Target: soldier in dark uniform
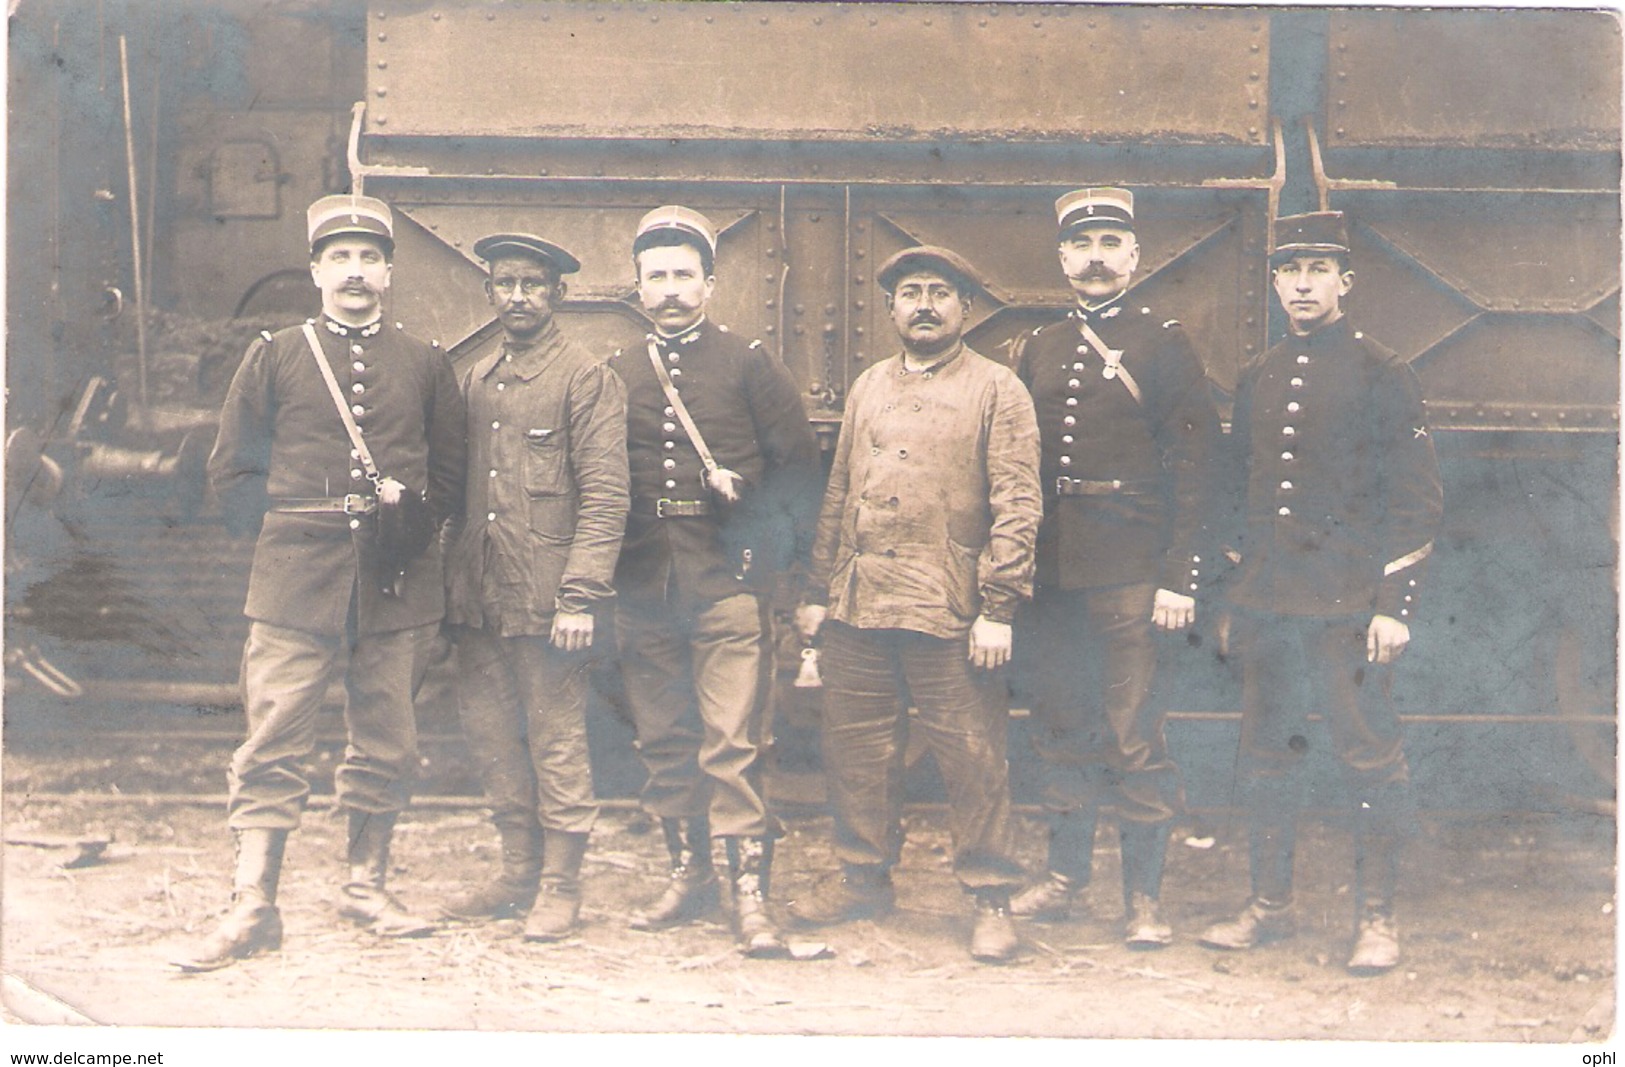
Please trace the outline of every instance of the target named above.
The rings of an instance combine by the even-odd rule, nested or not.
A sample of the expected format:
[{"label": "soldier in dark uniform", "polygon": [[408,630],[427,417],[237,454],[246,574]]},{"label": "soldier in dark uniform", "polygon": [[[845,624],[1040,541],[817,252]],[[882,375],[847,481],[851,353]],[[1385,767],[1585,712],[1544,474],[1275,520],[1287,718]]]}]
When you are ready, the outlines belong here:
[{"label": "soldier in dark uniform", "polygon": [[[685,207],[662,207],[642,218],[633,247],[640,298],[655,327],[642,345],[617,353],[612,363],[627,385],[632,510],[616,575],[618,633],[626,689],[648,778],[642,793],[643,807],[660,819],[671,859],[671,878],[660,900],[632,920],[638,929],[657,929],[700,915],[718,900],[711,837],[723,837],[729,864],[732,914],[741,945],[750,956],[780,955],[784,945],[765,908],[776,828],[761,792],[764,714],[773,669],[764,591],[766,579],[809,552],[821,473],[817,447],[796,385],[779,358],[706,318],[706,307],[715,284],[716,231],[704,216]],[[706,448],[704,455],[684,421],[685,408]]]},{"label": "soldier in dark uniform", "polygon": [[485,289],[503,330],[502,344],[474,364],[465,376],[470,445],[465,520],[448,556],[448,614],[460,666],[459,704],[462,723],[501,837],[501,871],[491,882],[442,905],[447,917],[476,920],[526,914],[525,939],[554,942],[576,930],[580,904],[580,868],[597,811],[588,750],[586,713],[592,654],[603,645],[597,620],[613,602],[612,580],[628,509],[625,388],[604,361],[562,335],[553,315],[564,294],[563,274],[577,272],[580,262],[564,248],[532,234],[484,236],[473,248],[490,266]]},{"label": "soldier in dark uniform", "polygon": [[1200,940],[1213,948],[1244,949],[1294,933],[1291,899],[1295,819],[1305,800],[1302,767],[1311,745],[1307,713],[1321,713],[1348,786],[1355,833],[1356,939],[1348,967],[1357,974],[1385,971],[1399,960],[1393,906],[1399,845],[1414,821],[1401,729],[1390,698],[1392,666],[1408,643],[1442,510],[1442,488],[1417,377],[1403,360],[1350,325],[1341,306],[1354,281],[1343,215],[1320,212],[1278,219],[1272,257],[1275,290],[1289,319],[1289,334],[1241,373],[1234,412],[1235,521],[1226,534],[1227,554],[1238,566],[1224,580],[1233,618],[1227,634],[1243,668],[1243,722],[1239,765],[1249,815],[1252,897],[1236,919],[1209,927]]},{"label": "soldier in dark uniform", "polygon": [[[384,888],[395,816],[406,806],[417,756],[413,699],[445,607],[442,556],[433,544],[408,562],[383,559],[378,497],[425,491],[433,525],[461,507],[464,472],[464,408],[446,355],[382,319],[393,250],[392,213],[381,200],[337,195],[317,201],[307,213],[312,276],[323,297],[321,318],[266,336],[250,347],[230,387],[209,469],[229,530],[258,535],[245,612],[252,621],[241,667],[249,736],[231,760],[229,825],[237,838],[233,905],[216,932],[178,965],[204,971],[280,945],[282,925],[274,900],[286,837],[298,824],[309,786],[300,767],[314,746],[317,714],[337,663],[345,659],[347,749],[334,780],[340,805],[349,813],[348,878],[340,899],[340,913],[384,937],[427,934],[432,924],[411,914]],[[319,345],[380,478],[373,481],[344,424],[311,345]]]},{"label": "soldier in dark uniform", "polygon": [[1033,394],[1041,431],[1045,520],[1038,535],[1035,595],[1020,617],[1024,661],[1023,684],[1031,700],[1050,828],[1046,876],[1011,901],[1014,914],[1044,920],[1063,919],[1090,876],[1098,809],[1113,804],[1119,816],[1127,944],[1143,949],[1167,945],[1173,934],[1158,912],[1169,826],[1183,802],[1180,775],[1166,748],[1161,711],[1148,701],[1157,659],[1155,630],[1180,631],[1192,623],[1205,560],[1206,488],[1218,446],[1218,420],[1201,363],[1179,322],[1125,298],[1138,258],[1131,191],[1092,187],[1068,193],[1056,202],[1060,263],[1078,300],[1068,317],[1018,339],[1015,368]]}]

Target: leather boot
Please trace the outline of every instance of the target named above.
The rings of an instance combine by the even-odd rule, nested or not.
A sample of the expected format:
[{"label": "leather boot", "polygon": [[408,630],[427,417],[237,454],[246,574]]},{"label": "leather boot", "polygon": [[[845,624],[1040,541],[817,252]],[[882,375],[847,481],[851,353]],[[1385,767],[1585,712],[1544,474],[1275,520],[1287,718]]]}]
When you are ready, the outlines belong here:
[{"label": "leather boot", "polygon": [[1081,809],[1050,814],[1046,876],[1014,896],[1010,902],[1010,914],[1040,922],[1061,922],[1070,918],[1074,906],[1082,905],[1081,892],[1091,881],[1093,848],[1096,834],[1097,812],[1092,806]]},{"label": "leather boot", "polygon": [[811,927],[824,926],[881,916],[890,911],[894,902],[894,891],[889,872],[882,866],[844,866],[842,871],[824,876],[807,896],[791,901],[788,910],[792,918],[800,925]]},{"label": "leather boot", "polygon": [[1250,828],[1249,861],[1253,895],[1235,919],[1214,924],[1200,935],[1199,942],[1207,947],[1230,950],[1245,950],[1267,942],[1292,937],[1296,930],[1291,904],[1291,894],[1295,836],[1294,822],[1274,823],[1257,822]]},{"label": "leather boot", "polygon": [[1397,836],[1363,834],[1356,837],[1356,932],[1354,949],[1346,966],[1349,971],[1358,975],[1372,975],[1392,969],[1399,961],[1398,930],[1393,918],[1393,901],[1396,887],[1399,840]]},{"label": "leather boot", "polygon": [[764,837],[728,837],[726,841],[730,878],[731,914],[736,938],[744,955],[751,958],[776,958],[788,955],[788,949],[766,908],[774,845],[773,839]]},{"label": "leather boot", "polygon": [[539,827],[504,827],[498,827],[501,838],[501,867],[496,876],[485,884],[445,901],[439,908],[446,918],[470,922],[518,917],[527,913],[536,898],[542,865],[542,836]]},{"label": "leather boot", "polygon": [[1049,870],[1043,879],[1034,883],[1014,896],[1009,904],[1012,915],[1040,922],[1061,922],[1070,918],[1073,906],[1080,903],[1079,898],[1084,887],[1057,871]]},{"label": "leather boot", "polygon": [[716,907],[719,901],[718,885],[712,860],[709,823],[707,818],[678,819],[662,818],[662,827],[671,861],[670,880],[662,896],[648,909],[634,913],[630,924],[633,929],[648,931],[659,930],[703,916]]},{"label": "leather boot", "polygon": [[192,950],[171,961],[183,971],[198,972],[217,970],[262,951],[280,949],[283,931],[281,919],[275,901],[288,830],[246,829],[234,832],[235,866],[231,907],[210,935]]},{"label": "leather boot", "polygon": [[1289,938],[1296,933],[1295,920],[1290,902],[1273,903],[1253,897],[1235,919],[1212,925],[1200,935],[1199,942],[1206,947],[1228,950],[1244,950],[1273,941]]},{"label": "leather boot", "polygon": [[373,813],[349,811],[347,862],[349,866],[349,881],[342,887],[339,913],[379,937],[398,938],[425,936],[433,931],[435,923],[408,912],[395,897],[385,890],[391,839],[396,818],[395,813]]},{"label": "leather boot", "polygon": [[1172,943],[1173,931],[1160,915],[1160,891],[1170,830],[1168,823],[1150,824],[1123,823],[1120,832],[1125,911],[1125,945],[1137,949],[1156,949]]},{"label": "leather boot", "polygon": [[552,942],[564,939],[577,931],[581,898],[580,871],[588,842],[589,834],[557,831],[546,831],[540,882],[540,890],[525,924],[523,936],[526,941]]},{"label": "leather boot", "polygon": [[1007,890],[983,889],[976,892],[976,912],[971,938],[970,952],[973,958],[981,962],[998,963],[1006,962],[1014,958],[1019,948],[1019,937],[1009,911],[1009,894]]}]

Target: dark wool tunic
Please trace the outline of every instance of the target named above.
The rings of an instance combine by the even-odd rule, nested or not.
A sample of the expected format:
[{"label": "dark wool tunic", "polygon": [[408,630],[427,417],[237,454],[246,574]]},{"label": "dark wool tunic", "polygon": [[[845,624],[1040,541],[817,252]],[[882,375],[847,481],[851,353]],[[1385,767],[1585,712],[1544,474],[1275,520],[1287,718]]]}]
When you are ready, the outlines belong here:
[{"label": "dark wool tunic", "polygon": [[[373,493],[301,328],[291,327],[265,336],[250,347],[229,388],[208,470],[230,528],[238,534],[259,531],[244,614],[255,620],[320,634],[343,634],[353,594],[360,634],[409,629],[443,617],[444,579],[440,548],[434,544],[408,567],[400,597],[382,594],[376,547],[377,517],[266,512],[279,501]],[[342,326],[325,318],[317,320],[317,335],[380,473],[416,490],[426,489],[437,522],[462,507],[465,455],[465,410],[450,363],[443,352],[409,336],[397,322],[374,330]]]}]

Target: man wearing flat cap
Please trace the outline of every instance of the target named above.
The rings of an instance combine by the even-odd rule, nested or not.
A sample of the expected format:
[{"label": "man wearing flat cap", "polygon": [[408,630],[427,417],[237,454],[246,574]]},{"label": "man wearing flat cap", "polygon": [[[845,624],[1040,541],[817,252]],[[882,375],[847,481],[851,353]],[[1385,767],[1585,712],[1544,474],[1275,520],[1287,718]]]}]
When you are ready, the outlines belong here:
[{"label": "man wearing flat cap", "polygon": [[1040,424],[1045,518],[1038,537],[1035,595],[1019,620],[1023,652],[1020,685],[1030,699],[1049,831],[1046,875],[1012,901],[1015,914],[1039,920],[1064,920],[1090,880],[1098,814],[1105,805],[1119,817],[1126,944],[1137,949],[1169,944],[1173,932],[1160,916],[1159,900],[1169,828],[1183,801],[1180,774],[1165,746],[1162,713],[1149,699],[1158,658],[1156,631],[1179,631],[1191,626],[1209,552],[1203,546],[1209,480],[1218,445],[1218,420],[1202,365],[1180,323],[1127,296],[1139,258],[1132,192],[1116,188],[1087,188],[1064,194],[1057,202],[1059,262],[1076,299],[1067,317],[1017,338],[1015,371],[1032,392]]},{"label": "man wearing flat cap", "polygon": [[669,884],[657,902],[632,918],[635,929],[658,929],[701,916],[716,905],[719,893],[712,857],[712,837],[723,838],[729,868],[728,908],[740,946],[750,956],[780,956],[786,949],[766,906],[776,830],[763,796],[764,723],[773,665],[765,594],[774,575],[807,555],[821,472],[816,445],[796,383],[779,358],[708,318],[707,307],[715,285],[716,229],[704,215],[683,206],[651,210],[640,222],[633,245],[639,299],[653,326],[644,344],[618,352],[612,362],[628,390],[628,442],[632,506],[615,582],[619,596],[616,618],[624,681],[648,778],[640,798],[645,809],[660,820],[671,861]]},{"label": "man wearing flat cap", "polygon": [[1007,755],[1008,688],[1005,677],[1017,604],[1031,593],[1034,539],[1041,515],[1038,430],[1030,397],[1013,372],[966,347],[962,336],[973,299],[983,288],[973,267],[952,250],[919,245],[894,254],[877,272],[903,351],[867,369],[852,385],[818,525],[808,603],[798,612],[803,634],[822,636],[824,762],[835,819],[835,851],[841,867],[790,908],[797,920],[816,926],[880,915],[894,903],[891,876],[901,849],[902,763],[908,730],[921,730],[947,785],[956,878],[976,902],[970,954],[987,963],[1013,958],[1019,945],[1007,905],[1021,873],[1011,854]]},{"label": "man wearing flat cap", "polygon": [[446,916],[468,922],[525,915],[524,939],[556,942],[576,930],[581,899],[580,869],[597,811],[588,752],[586,713],[590,670],[603,644],[628,504],[625,388],[606,363],[563,335],[554,318],[565,292],[564,275],[580,270],[577,257],[550,241],[526,233],[499,233],[478,240],[473,251],[489,265],[484,289],[503,331],[500,345],[471,365],[462,383],[469,416],[469,464],[463,526],[450,541],[447,615],[460,667],[459,704],[465,738],[477,765],[500,839],[500,869],[491,881],[442,905]]},{"label": "man wearing flat cap", "polygon": [[[1249,823],[1252,896],[1235,920],[1214,924],[1200,938],[1209,947],[1237,950],[1290,936],[1295,930],[1291,901],[1296,817],[1305,803],[1329,804],[1303,774],[1310,750],[1327,739],[1343,773],[1355,841],[1355,939],[1347,967],[1356,974],[1376,974],[1396,966],[1400,952],[1393,911],[1400,843],[1415,826],[1401,728],[1390,697],[1393,666],[1409,642],[1442,509],[1442,485],[1417,378],[1405,361],[1351,325],[1342,305],[1354,282],[1345,220],[1340,212],[1320,212],[1277,219],[1271,259],[1275,290],[1288,319],[1287,336],[1244,369],[1237,386],[1233,436],[1233,520],[1225,531],[1226,555],[1236,566],[1223,580],[1232,619],[1225,635],[1242,663],[1243,719],[1238,764]],[[1309,713],[1320,713],[1327,732],[1310,730]]]},{"label": "man wearing flat cap", "polygon": [[[444,570],[434,531],[463,504],[465,411],[446,355],[382,318],[394,247],[391,210],[374,198],[344,194],[321,198],[308,211],[310,268],[323,302],[321,317],[258,339],[248,350],[228,390],[208,471],[230,531],[258,534],[245,611],[252,622],[242,661],[242,686],[249,736],[230,761],[228,823],[237,840],[232,909],[210,937],[176,964],[190,970],[209,970],[281,944],[282,923],[275,902],[285,841],[298,822],[310,788],[301,766],[314,747],[316,719],[331,677],[343,661],[347,747],[334,779],[339,804],[348,814],[348,877],[340,897],[340,914],[383,937],[427,934],[432,924],[410,913],[384,888],[393,826],[407,802],[418,757],[413,700],[444,611]],[[389,524],[404,517],[421,532],[404,551]]]}]

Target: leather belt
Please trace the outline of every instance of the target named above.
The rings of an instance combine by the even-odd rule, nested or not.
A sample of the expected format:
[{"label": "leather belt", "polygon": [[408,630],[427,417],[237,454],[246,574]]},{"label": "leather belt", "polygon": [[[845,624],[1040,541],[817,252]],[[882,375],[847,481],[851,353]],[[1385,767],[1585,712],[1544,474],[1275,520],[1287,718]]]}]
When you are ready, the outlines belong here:
[{"label": "leather belt", "polygon": [[1150,483],[1136,482],[1125,482],[1119,479],[1105,480],[1089,480],[1061,476],[1056,479],[1056,492],[1062,496],[1091,495],[1143,495],[1153,491],[1153,487]]},{"label": "leather belt", "polygon": [[706,516],[712,514],[712,503],[708,500],[678,500],[666,498],[659,498],[654,502],[653,515],[659,519]]},{"label": "leather belt", "polygon": [[369,515],[377,512],[378,504],[375,497],[361,494],[349,494],[340,497],[306,498],[278,498],[272,503],[271,510],[281,513],[304,514],[341,514],[355,516]]}]

